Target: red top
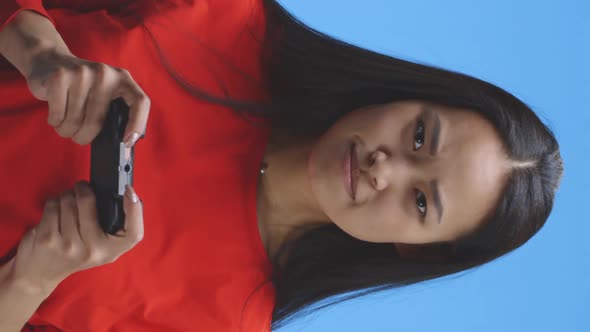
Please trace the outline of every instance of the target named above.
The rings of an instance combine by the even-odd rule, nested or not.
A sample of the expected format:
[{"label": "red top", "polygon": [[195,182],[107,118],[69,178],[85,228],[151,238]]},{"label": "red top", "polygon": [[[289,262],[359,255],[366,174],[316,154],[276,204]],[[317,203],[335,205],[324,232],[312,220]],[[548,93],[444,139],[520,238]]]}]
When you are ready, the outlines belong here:
[{"label": "red top", "polygon": [[[29,321],[24,331],[148,332],[153,331],[269,331],[275,294],[270,278],[271,267],[259,235],[256,214],[256,188],[259,168],[270,132],[269,121],[249,116],[265,126],[257,129],[228,108],[211,104],[191,95],[175,82],[162,65],[152,39],[146,30],[111,9],[122,0],[81,0],[57,1],[25,0],[0,0],[0,29],[22,9],[32,9],[50,19],[75,56],[127,69],[152,101],[146,137],[136,144],[134,186],[144,205],[144,239],[113,263],[76,273],[65,279],[43,303]],[[11,258],[25,232],[40,222],[45,201],[72,188],[79,179],[89,181],[90,145],[83,147],[68,139],[61,138],[47,122],[47,102],[36,100],[28,90],[24,77],[4,58],[0,57],[0,182],[4,188],[0,192],[0,265]],[[176,8],[154,10],[156,0],[134,2],[131,8],[146,18],[146,24],[173,67],[186,80],[216,96],[259,101],[269,96],[253,82],[238,74],[217,57],[224,56],[233,66],[260,81],[260,45],[265,27],[262,2],[258,0],[213,0],[179,1]]]}]

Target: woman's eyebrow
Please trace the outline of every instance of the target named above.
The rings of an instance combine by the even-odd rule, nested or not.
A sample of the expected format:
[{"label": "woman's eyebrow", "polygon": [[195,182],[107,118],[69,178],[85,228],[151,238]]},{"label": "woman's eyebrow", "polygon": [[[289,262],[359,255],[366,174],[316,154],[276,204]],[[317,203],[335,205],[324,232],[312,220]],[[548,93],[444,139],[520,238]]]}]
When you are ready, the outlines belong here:
[{"label": "woman's eyebrow", "polygon": [[431,187],[431,191],[433,195],[434,204],[437,210],[438,214],[438,222],[440,225],[441,221],[443,212],[443,207],[438,187],[438,181],[434,180],[430,183]]},{"label": "woman's eyebrow", "polygon": [[432,131],[430,149],[430,155],[435,156],[438,151],[439,140],[440,136],[441,123],[439,115],[435,112],[429,107],[428,106],[427,111],[428,115],[434,119],[434,126]]}]

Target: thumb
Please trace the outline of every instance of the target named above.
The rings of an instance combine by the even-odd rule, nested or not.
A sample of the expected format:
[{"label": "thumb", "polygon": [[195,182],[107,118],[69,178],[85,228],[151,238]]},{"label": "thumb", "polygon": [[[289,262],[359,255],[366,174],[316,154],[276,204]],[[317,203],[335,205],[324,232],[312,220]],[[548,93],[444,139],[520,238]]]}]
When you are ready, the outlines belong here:
[{"label": "thumb", "polygon": [[37,99],[43,101],[48,101],[48,90],[47,81],[45,80],[34,80],[27,78],[26,80],[30,91],[33,96]]},{"label": "thumb", "polygon": [[134,189],[130,185],[126,185],[126,190],[124,196],[125,228],[125,232],[132,235],[134,237],[142,238],[144,233],[143,216],[143,205],[141,201],[137,195]]}]

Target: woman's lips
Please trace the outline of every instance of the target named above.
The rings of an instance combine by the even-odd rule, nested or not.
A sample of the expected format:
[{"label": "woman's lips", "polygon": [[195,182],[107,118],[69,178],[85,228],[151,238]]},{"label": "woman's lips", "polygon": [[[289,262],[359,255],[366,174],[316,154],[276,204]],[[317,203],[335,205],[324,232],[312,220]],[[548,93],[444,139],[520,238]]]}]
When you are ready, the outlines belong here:
[{"label": "woman's lips", "polygon": [[354,200],[354,196],[352,184],[352,163],[351,159],[352,154],[350,146],[346,151],[343,162],[343,176],[345,189],[347,193],[348,193],[352,200]]},{"label": "woman's lips", "polygon": [[346,151],[343,162],[344,180],[345,188],[347,192],[353,201],[356,200],[356,195],[358,180],[358,173],[357,171],[358,165],[355,146],[354,141]]}]

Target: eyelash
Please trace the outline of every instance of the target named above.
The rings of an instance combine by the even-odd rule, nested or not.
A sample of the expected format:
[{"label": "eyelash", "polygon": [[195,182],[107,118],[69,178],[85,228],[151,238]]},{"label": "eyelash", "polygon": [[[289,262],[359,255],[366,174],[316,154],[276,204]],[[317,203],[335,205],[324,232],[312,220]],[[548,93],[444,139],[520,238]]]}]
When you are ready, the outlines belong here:
[{"label": "eyelash", "polygon": [[[423,220],[425,218],[427,210],[427,203],[425,195],[420,190],[416,189],[416,194],[417,200],[416,200],[418,208],[418,210]],[[422,208],[424,211],[423,213],[421,210]]]},{"label": "eyelash", "polygon": [[[423,120],[419,119],[417,122],[414,135],[414,151],[419,150],[424,145],[425,139],[425,125]],[[426,198],[424,193],[417,189],[415,189],[416,201],[419,213],[423,221],[425,217],[427,212],[427,203]],[[416,143],[420,143],[418,147]]]},{"label": "eyelash", "polygon": [[[415,151],[421,148],[424,144],[425,138],[424,139],[425,132],[425,128],[424,121],[420,118],[417,122],[415,131],[414,140],[414,151]],[[419,141],[420,146],[416,147],[416,143],[418,139]],[[418,134],[422,136],[418,137]]]}]

